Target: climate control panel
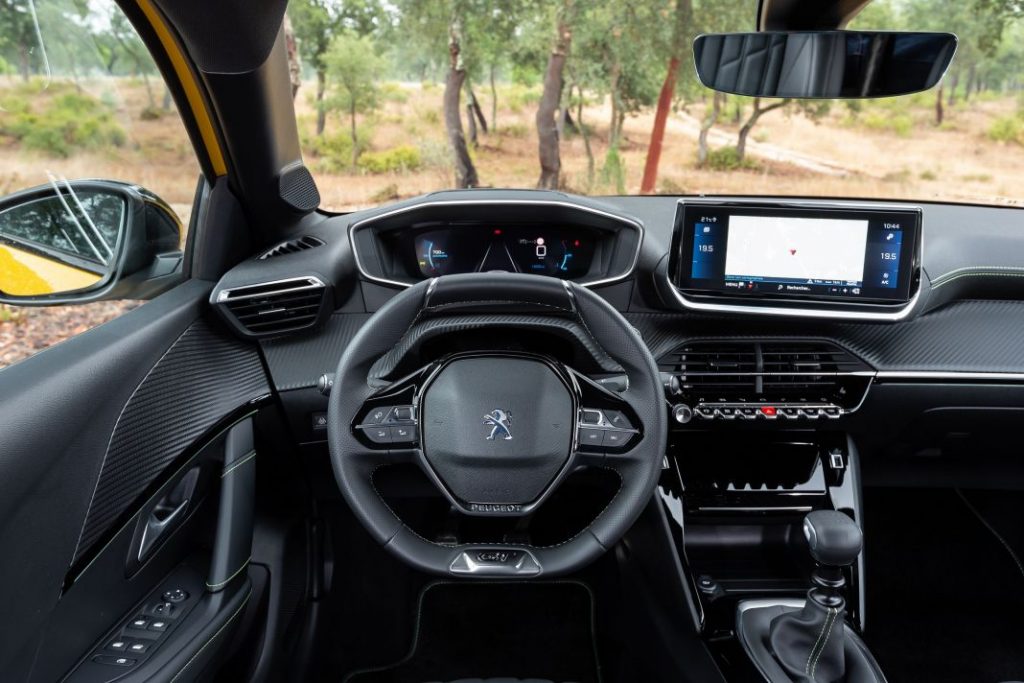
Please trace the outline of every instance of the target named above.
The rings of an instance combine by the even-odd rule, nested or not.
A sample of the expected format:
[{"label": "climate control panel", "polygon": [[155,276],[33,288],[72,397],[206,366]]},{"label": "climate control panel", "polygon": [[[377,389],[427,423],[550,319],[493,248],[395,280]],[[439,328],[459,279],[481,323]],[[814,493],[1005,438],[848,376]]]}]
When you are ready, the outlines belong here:
[{"label": "climate control panel", "polygon": [[830,403],[771,404],[761,403],[754,404],[743,402],[730,403],[726,402],[703,402],[693,406],[683,403],[673,405],[672,416],[677,423],[686,424],[694,420],[763,420],[767,421],[780,420],[804,420],[839,419],[849,411],[840,406]]}]

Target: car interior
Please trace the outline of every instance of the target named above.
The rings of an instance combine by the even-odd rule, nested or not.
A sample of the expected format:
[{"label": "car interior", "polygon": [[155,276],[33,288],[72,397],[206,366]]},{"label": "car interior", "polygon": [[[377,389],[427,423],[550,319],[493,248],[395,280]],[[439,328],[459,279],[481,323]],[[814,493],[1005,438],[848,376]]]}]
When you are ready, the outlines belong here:
[{"label": "car interior", "polygon": [[[109,253],[52,256],[74,275],[75,291],[33,295],[3,290],[2,301],[28,307],[137,298],[143,306],[0,371],[0,676],[3,681],[343,681],[351,683],[564,683],[671,682],[868,683],[903,681],[1002,683],[1024,677],[1024,458],[1024,214],[1017,207],[947,202],[760,195],[625,195],[588,197],[556,189],[473,188],[440,191],[344,213],[323,211],[316,181],[304,162],[291,97],[282,1],[123,0],[119,4],[161,69],[202,167],[185,244],[173,209],[140,185],[102,180],[60,181],[0,199],[0,223],[64,225],[83,215]],[[865,2],[761,0],[759,33],[700,36],[693,47],[698,76],[708,88],[762,97],[865,97],[932,88],[953,59],[957,40],[948,33],[872,33],[841,30]]]}]

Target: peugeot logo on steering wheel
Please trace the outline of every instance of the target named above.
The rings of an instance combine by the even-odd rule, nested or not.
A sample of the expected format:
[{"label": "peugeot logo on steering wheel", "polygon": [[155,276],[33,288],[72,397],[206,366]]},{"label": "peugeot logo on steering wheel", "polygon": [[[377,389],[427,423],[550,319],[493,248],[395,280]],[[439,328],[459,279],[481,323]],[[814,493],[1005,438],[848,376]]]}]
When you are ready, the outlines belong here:
[{"label": "peugeot logo on steering wheel", "polygon": [[493,427],[490,433],[486,438],[489,440],[497,440],[499,437],[505,440],[510,440],[513,438],[510,430],[511,420],[511,413],[500,409],[495,409],[483,417],[483,424]]}]

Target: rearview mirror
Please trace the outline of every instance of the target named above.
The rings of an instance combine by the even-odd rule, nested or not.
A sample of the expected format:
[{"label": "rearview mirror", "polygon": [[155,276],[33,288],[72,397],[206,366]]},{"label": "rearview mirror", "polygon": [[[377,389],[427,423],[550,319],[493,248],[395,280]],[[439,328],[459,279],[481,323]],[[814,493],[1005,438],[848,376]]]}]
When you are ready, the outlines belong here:
[{"label": "rearview mirror", "polygon": [[141,188],[117,182],[88,180],[71,182],[62,181],[34,188],[0,199],[0,303],[20,305],[46,305],[120,298],[143,298],[154,293],[158,283],[165,285],[179,273],[182,259],[180,248],[180,222],[171,209],[156,196]]},{"label": "rearview mirror", "polygon": [[757,97],[794,98],[873,98],[909,94],[931,88],[940,80],[953,58],[957,44],[956,35],[946,33],[856,31],[823,31],[819,32],[774,32],[699,35],[694,41],[694,58],[698,77],[705,86],[725,93]]}]

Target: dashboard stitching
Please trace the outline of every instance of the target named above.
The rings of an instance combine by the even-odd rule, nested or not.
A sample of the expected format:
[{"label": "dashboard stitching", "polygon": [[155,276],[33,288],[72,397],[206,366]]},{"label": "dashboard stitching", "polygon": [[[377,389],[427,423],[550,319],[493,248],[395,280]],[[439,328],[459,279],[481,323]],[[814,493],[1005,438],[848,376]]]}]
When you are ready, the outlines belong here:
[{"label": "dashboard stitching", "polygon": [[[936,279],[932,284],[932,291],[958,279],[970,277],[999,277],[1024,278],[1024,269],[1007,267],[1004,272],[990,270],[960,269],[971,272],[961,272],[954,275],[958,271],[952,271]],[[1021,272],[1007,272],[1012,270]]]}]

